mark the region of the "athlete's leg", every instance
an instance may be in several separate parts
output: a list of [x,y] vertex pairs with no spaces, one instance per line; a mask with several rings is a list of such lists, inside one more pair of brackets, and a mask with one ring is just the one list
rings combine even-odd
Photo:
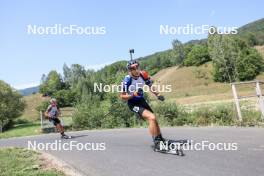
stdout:
[[56,126],[57,130],[62,134],[64,134],[64,128],[63,127],[59,122]]
[[163,140],[163,138],[161,134],[160,128],[157,121],[156,117],[152,110],[148,104],[143,98],[142,100],[136,103],[128,103],[130,110],[138,114],[139,116],[148,121],[149,125],[149,131],[153,139],[154,143],[158,142]]
[[61,124],[60,120],[57,118],[55,118],[54,120],[53,118],[54,124],[56,127],[56,129],[59,130],[57,131],[61,133],[61,135],[64,135],[64,128]]
[[157,121],[156,116],[150,111],[146,109],[142,112],[142,117],[148,121],[149,125],[149,129],[150,133],[154,139],[156,136],[160,136],[161,135],[160,128]]

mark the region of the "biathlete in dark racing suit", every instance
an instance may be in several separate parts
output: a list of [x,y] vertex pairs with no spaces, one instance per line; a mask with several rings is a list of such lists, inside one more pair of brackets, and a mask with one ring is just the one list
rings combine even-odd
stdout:
[[127,67],[129,74],[124,78],[123,83],[123,91],[120,95],[121,99],[126,100],[128,105],[129,109],[135,113],[136,113],[142,118],[148,121],[149,127],[149,131],[152,136],[154,144],[155,147],[159,147],[160,142],[165,140],[162,136],[159,125],[157,121],[156,117],[151,108],[144,98],[143,95],[143,86],[145,85],[149,86],[149,87],[151,91],[159,100],[164,101],[164,97],[157,92],[158,91],[154,91],[150,88],[152,87],[152,82],[147,72],[139,69],[139,64],[136,60],[132,60],[128,62]]

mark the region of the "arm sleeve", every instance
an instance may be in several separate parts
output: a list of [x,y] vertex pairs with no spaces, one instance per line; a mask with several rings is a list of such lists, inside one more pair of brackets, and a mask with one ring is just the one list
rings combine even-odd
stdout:
[[131,79],[129,75],[127,75],[124,79],[122,83],[122,88],[123,92],[128,92],[128,89],[130,85]]
[[142,76],[145,82],[145,84],[151,87],[153,83],[153,82],[150,77],[147,71],[142,70],[141,73]]

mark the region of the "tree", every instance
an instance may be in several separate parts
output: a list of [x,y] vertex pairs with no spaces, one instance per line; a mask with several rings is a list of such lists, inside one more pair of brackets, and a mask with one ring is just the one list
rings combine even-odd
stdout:
[[70,82],[70,80],[72,73],[70,68],[64,63],[63,67],[63,71],[64,79],[63,77],[64,81],[65,82],[67,83]]
[[263,60],[259,53],[253,48],[249,48],[247,49],[246,49],[240,54],[240,58],[238,59],[236,64],[238,72],[238,76],[239,80],[243,81],[247,80],[251,80],[253,79],[262,71],[263,67]]
[[59,74],[55,71],[50,71],[48,75],[44,81],[40,86],[40,93],[41,93],[46,96],[49,95],[47,96],[52,96],[55,92],[64,88],[64,86],[65,86],[61,77],[60,74]]
[[77,84],[79,80],[86,77],[86,71],[84,67],[78,64],[74,64],[70,66],[72,67],[70,68],[64,67],[64,79],[67,84],[69,84],[72,89],[74,89]]
[[198,66],[206,62],[210,61],[210,59],[207,48],[206,46],[196,44],[188,54],[186,59],[184,61],[184,65],[189,66]]
[[156,59],[155,64],[156,69],[157,68],[161,68],[161,59],[159,55]]
[[42,74],[41,79],[41,84],[45,83],[46,79],[47,81],[47,76],[44,74]]
[[235,66],[236,62],[239,52],[239,48],[235,40],[228,35],[223,35],[215,33],[214,34],[210,34],[208,38],[208,51],[211,58],[213,62],[213,76],[215,81],[224,82],[232,82],[237,80],[237,71]]
[[238,81],[251,80],[255,78],[259,74],[263,68],[263,61],[261,57],[254,48],[250,47],[247,42],[235,37],[229,35],[213,34],[208,36],[208,46],[209,54],[212,59],[213,63],[213,76],[215,81],[224,82],[231,82]]
[[174,61],[176,65],[179,64],[181,64],[183,61],[185,57],[184,49],[183,44],[178,40],[176,39],[172,41],[173,50],[172,54],[174,59],[175,59]]
[[254,46],[258,44],[258,42],[256,36],[252,33],[249,32],[245,34],[244,37],[246,41],[250,46]]
[[161,61],[162,68],[165,68],[169,67],[173,65],[171,61],[168,57],[163,57]]
[[72,91],[69,89],[62,89],[64,90],[60,90],[54,93],[53,97],[56,98],[59,107],[69,107],[74,106],[74,105],[76,102],[76,94]]
[[0,132],[2,132],[5,127],[12,122],[12,120],[20,116],[24,110],[24,109],[26,105],[24,101],[22,100],[22,96],[17,92],[12,90],[12,88],[7,84],[4,81],[0,80]]

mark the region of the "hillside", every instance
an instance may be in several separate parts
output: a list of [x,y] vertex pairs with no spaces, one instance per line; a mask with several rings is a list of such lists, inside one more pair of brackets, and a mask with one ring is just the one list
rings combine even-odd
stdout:
[[[214,82],[211,75],[212,67],[212,63],[208,63],[198,67],[184,67],[178,68],[177,66],[164,69],[155,74],[153,78],[157,84],[166,85],[172,85],[172,92],[168,93],[163,93],[168,100],[175,101],[181,104],[187,104],[202,103],[207,102],[232,100],[233,97],[230,84],[226,83],[220,83]],[[253,85],[242,86],[238,87],[239,95],[253,95],[255,94]],[[264,75],[263,73],[256,78],[264,81]]]
[[257,20],[253,22],[247,24],[239,28],[238,33],[240,37],[245,39],[252,40],[253,44],[256,45],[263,45],[264,43],[264,17],[263,19]]
[[[142,68],[147,69],[151,74],[155,74],[156,73],[162,69],[172,66],[178,65],[177,60],[175,56],[174,50],[172,48],[167,50],[157,52],[143,57],[137,58],[137,59],[141,61],[142,65]],[[238,29],[238,34],[235,36],[245,41],[252,46],[260,45],[264,45],[264,17],[263,19],[257,20],[255,21],[242,26]],[[184,55],[186,56],[191,49],[195,44],[206,45],[207,41],[207,39],[202,39],[198,40],[191,40],[185,43],[181,43],[184,51]],[[262,54],[263,52],[263,47],[262,49]]]
[[36,107],[40,105],[43,101],[48,100],[48,98],[43,97],[39,94],[33,94],[35,95],[25,96],[23,98],[25,101],[27,105],[27,106],[22,116],[22,118],[30,121],[39,120],[39,114],[36,110]]
[[18,90],[21,94],[21,95],[26,96],[40,92],[39,91],[39,86],[34,86],[36,87],[32,87],[24,89]]
[[[213,81],[211,71],[212,73],[212,66],[211,62],[206,64],[198,67],[184,67],[178,68],[178,66],[174,66],[162,69],[157,72],[153,77],[158,84],[168,84],[172,85],[172,93],[165,93],[165,96],[174,101],[185,104],[194,103],[198,103],[208,101],[231,100],[233,97],[230,84],[221,83],[217,83]],[[255,47],[264,59],[264,18],[259,20],[252,22],[240,27],[239,30],[238,37],[249,42],[249,43],[254,45],[259,44]],[[254,87],[246,86],[242,86],[238,88],[240,95],[254,95]],[[154,60],[161,55],[170,56],[170,50],[165,51],[161,52],[151,55],[140,59],[142,60]],[[264,75],[262,72],[256,79],[263,80],[264,82]],[[200,43],[206,42],[206,38],[202,40],[194,41],[193,43]],[[185,46],[193,42],[191,41],[184,44]]]

